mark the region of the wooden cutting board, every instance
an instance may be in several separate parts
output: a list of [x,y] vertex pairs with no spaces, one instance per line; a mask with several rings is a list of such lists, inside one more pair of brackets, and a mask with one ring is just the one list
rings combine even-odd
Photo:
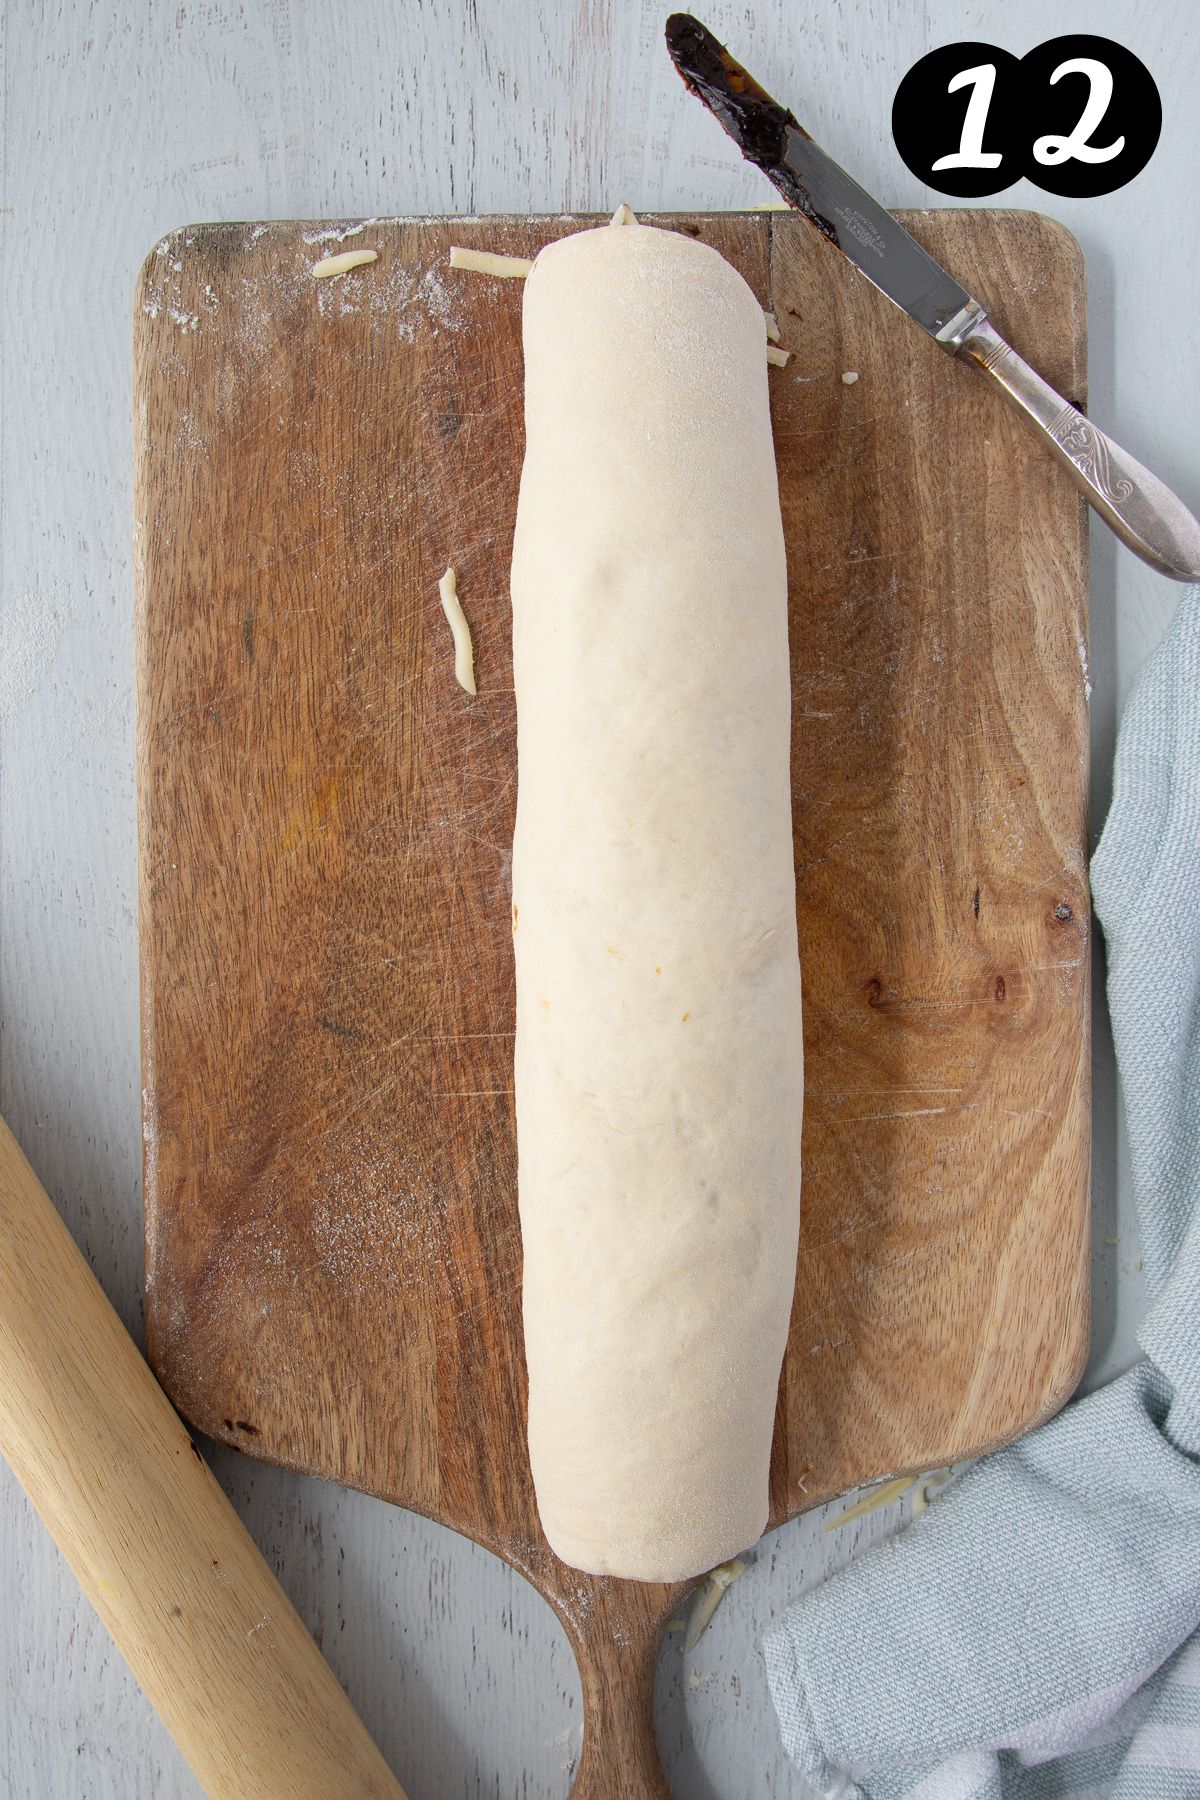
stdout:
[[[593,220],[561,218],[198,225],[164,239],[143,266],[135,306],[139,748],[148,1331],[153,1364],[178,1407],[201,1429],[258,1456],[353,1485],[433,1516],[491,1547],[534,1580],[565,1622],[581,1661],[588,1725],[576,1794],[661,1793],[651,1714],[657,1639],[680,1591],[590,1578],[556,1563],[540,1535],[526,1462],[511,1061],[510,853],[516,773],[507,573],[522,450],[521,283],[448,270],[452,241],[522,255]],[[716,245],[777,315],[792,362],[769,376],[790,569],[795,849],[807,1060],[804,1223],[772,1467],[775,1522],[874,1477],[943,1465],[1015,1435],[1062,1404],[1081,1370],[1087,1338],[1088,1030],[1086,567],[1083,506],[1061,472],[971,370],[944,356],[792,214],[763,213],[662,219]],[[952,211],[903,215],[917,236],[989,305],[1004,334],[1069,398],[1084,399],[1084,277],[1077,245],[1036,214]],[[479,697],[458,689],[436,581],[450,562],[475,636]],[[324,253],[376,248],[375,265],[325,283],[308,272]]]

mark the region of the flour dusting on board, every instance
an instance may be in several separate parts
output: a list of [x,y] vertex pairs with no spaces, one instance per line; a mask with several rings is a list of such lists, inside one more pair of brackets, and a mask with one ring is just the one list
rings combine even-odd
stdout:
[[[248,1343],[282,1315],[308,1325],[325,1310],[327,1292],[401,1291],[433,1281],[452,1255],[439,1198],[415,1177],[406,1185],[393,1147],[366,1130],[331,1130],[327,1150],[300,1186],[285,1143],[244,1198],[242,1216],[208,1240],[204,1279],[205,1303],[213,1320],[239,1321],[237,1328]],[[168,1261],[154,1257],[154,1234],[148,1238],[147,1295],[152,1296],[160,1338],[171,1341],[173,1379],[185,1388],[206,1386],[205,1333],[194,1328],[193,1300]],[[277,1346],[288,1343],[290,1328],[273,1334],[277,1352],[271,1376],[285,1383],[302,1373]],[[149,1157],[154,1157],[161,1124],[151,1113],[151,1095],[143,1090],[144,1130]],[[176,1307],[180,1314],[180,1329],[171,1320]]]
[[178,233],[163,240],[156,246],[152,260],[148,259],[145,274],[145,290],[141,305],[142,312],[152,320],[164,315],[183,333],[197,333],[205,316],[215,314],[220,304],[219,297],[211,282],[205,282],[198,295],[184,299],[184,261],[182,253],[192,242],[192,233]]
[[142,310],[149,318],[157,318],[164,310],[167,317],[183,331],[196,331],[199,327],[199,315],[171,306],[165,307],[155,300],[148,299],[143,302]]
[[373,281],[373,272],[369,266],[362,270],[346,271],[335,281],[322,282],[314,291],[314,301],[322,318],[337,318],[359,313]]
[[209,447],[210,438],[197,423],[192,410],[185,408],[180,410],[178,418],[178,433],[177,442],[185,448],[195,451],[203,451]]
[[302,241],[308,245],[317,245],[344,242],[384,222],[381,216],[374,216],[360,222],[322,228],[302,233]]
[[[389,247],[389,226],[415,222],[373,218],[298,232],[289,224],[256,223],[232,251],[218,273],[207,263],[202,279],[189,268],[188,250],[195,236],[189,229],[171,234],[159,242],[145,264],[140,307],[147,319],[168,319],[184,340],[199,336],[224,305],[232,308],[236,324],[229,333],[230,347],[241,355],[234,360],[256,366],[277,357],[280,333],[293,309],[303,305],[331,323],[365,313],[385,321],[390,341],[413,344],[421,331],[435,336],[462,331],[465,324],[463,295],[443,277],[440,250],[402,258]],[[312,282],[313,248],[347,244],[371,253],[376,260],[340,274],[335,281]],[[205,444],[180,433],[182,447],[201,450]],[[228,360],[210,379],[224,380],[230,366]],[[242,262],[237,250],[255,253]]]

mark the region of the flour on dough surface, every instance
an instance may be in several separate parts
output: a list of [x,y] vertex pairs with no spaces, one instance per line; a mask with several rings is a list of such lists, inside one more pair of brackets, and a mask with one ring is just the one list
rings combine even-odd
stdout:
[[697,1574],[747,1548],[765,1528],[771,1431],[794,1280],[799,1201],[802,1062],[790,800],[790,695],[784,548],[769,417],[762,309],[739,274],[703,242],[630,222],[580,233],[544,248],[525,282],[526,443],[512,569],[519,768],[512,897],[519,912],[515,1073],[532,1464],[542,1524],[557,1554],[580,1568],[656,1581]]

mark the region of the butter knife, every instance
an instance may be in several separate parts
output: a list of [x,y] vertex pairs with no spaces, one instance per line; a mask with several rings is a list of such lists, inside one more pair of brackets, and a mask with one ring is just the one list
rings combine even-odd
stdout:
[[1049,450],[1063,464],[1094,509],[1126,545],[1151,566],[1178,581],[1200,581],[1200,523],[1174,493],[1060,395],[1003,338],[977,301],[865,190],[816,144],[792,113],[769,96],[700,22],[688,14],[673,14],[666,24],[667,51],[686,84],[706,105],[749,161],[761,169],[790,206],[796,209],[878,289],[927,332],[943,349],[974,364],[993,380],[1010,404],[1043,436]]

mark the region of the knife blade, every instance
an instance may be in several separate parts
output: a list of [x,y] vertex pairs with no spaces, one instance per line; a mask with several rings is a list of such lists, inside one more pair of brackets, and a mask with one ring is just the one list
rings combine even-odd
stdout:
[[983,305],[933,259],[900,223],[813,140],[791,111],[770,96],[703,24],[688,14],[672,14],[666,25],[667,51],[688,88],[701,99],[749,161],[762,170],[790,206],[796,210],[869,281],[947,351],[972,363],[995,382],[1006,400],[1034,427],[1097,512],[1129,548],[1157,570],[1179,581],[1200,581],[1200,525],[1182,500],[1044,381],[997,331]]

